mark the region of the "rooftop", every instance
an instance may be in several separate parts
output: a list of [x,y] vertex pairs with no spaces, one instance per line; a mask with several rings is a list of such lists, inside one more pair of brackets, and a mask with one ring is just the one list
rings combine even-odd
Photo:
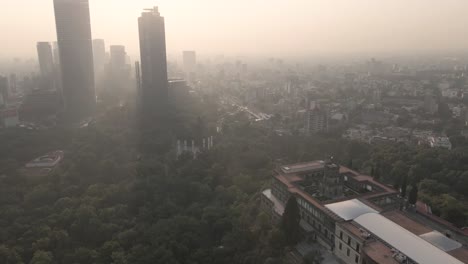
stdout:
[[311,162],[300,163],[284,166],[282,166],[281,169],[282,172],[287,174],[294,173],[298,173],[310,171],[323,169],[325,165],[325,161],[313,161]]
[[432,231],[433,230],[411,219],[400,212],[396,210],[392,210],[394,211],[390,211],[382,213],[382,215],[386,217],[388,219],[396,223],[407,230],[418,236]]
[[389,247],[378,241],[373,241],[375,242],[368,243],[363,249],[367,256],[371,259],[377,263],[382,264],[398,264],[400,263],[393,258],[393,254],[394,254]]
[[349,200],[325,205],[325,206],[340,217],[342,218],[346,221],[352,220],[364,214],[369,213],[377,213],[379,212],[375,210],[357,199],[352,199],[354,200]]
[[420,237],[433,245],[446,252],[454,250],[462,247],[462,244],[458,242],[451,239],[437,231],[433,231],[422,235],[420,235]]
[[376,213],[367,213],[356,218],[354,221],[363,227],[389,245],[413,260],[418,263],[431,264],[462,264],[462,262],[421,238],[381,215]]

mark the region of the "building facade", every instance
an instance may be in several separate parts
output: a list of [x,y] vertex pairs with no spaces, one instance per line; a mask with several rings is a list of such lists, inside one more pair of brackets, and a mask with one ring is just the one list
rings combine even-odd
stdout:
[[139,29],[141,61],[141,92],[140,96],[142,99],[143,108],[147,110],[157,108],[163,106],[167,103],[168,95],[168,82],[167,63],[166,52],[165,29],[165,22],[164,17],[161,16],[157,7],[145,10],[138,19]]
[[92,114],[96,106],[96,99],[94,81],[94,72],[93,53],[91,31],[89,5],[88,0],[54,0],[56,26],[59,51],[62,92],[66,121],[77,121],[86,117]]

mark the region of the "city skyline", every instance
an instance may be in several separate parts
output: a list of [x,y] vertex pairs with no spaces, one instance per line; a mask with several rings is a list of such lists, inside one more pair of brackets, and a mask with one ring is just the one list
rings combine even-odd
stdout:
[[[340,0],[326,1],[322,0],[312,1],[295,0],[287,3],[267,3],[263,1],[248,3],[243,0],[236,3],[218,3],[212,0],[208,0],[198,3],[182,0],[175,3],[168,1],[153,2],[148,0],[112,2],[113,12],[108,12],[110,0],[90,1],[93,37],[105,39],[109,45],[125,45],[130,56],[135,57],[138,53],[138,32],[135,20],[144,7],[157,4],[167,17],[167,40],[170,54],[180,54],[181,50],[193,49],[202,54],[254,54],[305,55],[339,53],[381,52],[438,51],[446,50],[457,51],[467,50],[468,44],[468,29],[462,25],[468,24],[467,18],[463,14],[463,10],[468,10],[468,2],[459,0],[439,1],[434,0],[426,1],[418,0],[409,2],[400,0],[376,4],[368,0],[344,1]],[[27,2],[29,9],[25,11],[22,7],[27,0],[7,1],[5,5],[6,15],[0,18],[0,29],[6,33],[6,38],[20,40],[14,45],[6,43],[0,44],[5,53],[1,57],[34,57],[34,43],[38,41],[54,41],[53,21],[50,17],[51,1],[42,0]],[[20,9],[35,20],[36,31],[29,32],[23,16],[17,14]],[[13,32],[7,29],[10,24],[18,25]],[[32,15],[29,10],[35,10]],[[233,23],[236,17],[240,18]]]

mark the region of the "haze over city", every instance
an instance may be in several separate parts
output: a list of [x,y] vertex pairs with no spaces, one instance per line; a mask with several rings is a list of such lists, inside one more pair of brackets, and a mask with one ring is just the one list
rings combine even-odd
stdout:
[[[93,38],[103,38],[110,44],[126,45],[130,55],[138,55],[137,28],[136,18],[141,12],[143,7],[158,5],[166,18],[168,53],[174,54],[188,48],[196,49],[200,54],[251,55],[259,55],[266,56],[275,54],[285,56],[366,53],[421,53],[433,51],[460,51],[468,48],[468,17],[466,13],[468,2],[463,0],[400,0],[386,1],[364,0],[291,0],[285,1],[249,0],[226,1],[222,0],[162,0],[158,1],[146,0],[90,0],[90,7]],[[52,0],[3,0],[2,5],[2,16],[0,16],[0,29],[4,40],[0,45],[0,56],[33,57],[35,53],[34,45],[36,41],[52,41],[56,40]]]
[[390,264],[468,264],[468,28],[468,0],[157,0],[1,0],[0,17],[0,246],[0,264]]

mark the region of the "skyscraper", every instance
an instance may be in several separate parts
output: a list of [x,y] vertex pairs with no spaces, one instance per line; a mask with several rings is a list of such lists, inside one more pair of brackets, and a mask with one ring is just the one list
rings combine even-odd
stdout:
[[96,102],[94,82],[93,56],[89,6],[88,0],[54,0],[55,16],[59,51],[62,87],[62,92],[65,114],[68,121],[76,121],[91,115],[96,106]]
[[105,41],[102,39],[94,39],[93,42],[93,47],[94,65],[95,75],[98,75],[103,73],[105,67],[106,61],[106,56]]
[[37,45],[38,58],[39,62],[40,70],[42,77],[46,78],[50,78],[53,73],[54,69],[53,61],[52,48],[49,42],[38,42]]
[[142,85],[141,92],[143,107],[145,108],[164,105],[167,101],[168,97],[168,84],[167,63],[166,52],[165,29],[165,24],[164,19],[160,14],[157,7],[152,8],[154,9],[146,9],[142,14],[138,21],[139,25],[140,47],[141,57],[141,63]]
[[44,90],[55,89],[55,68],[53,58],[52,48],[49,42],[37,42],[37,46],[39,65],[41,74],[40,81],[40,88]]

